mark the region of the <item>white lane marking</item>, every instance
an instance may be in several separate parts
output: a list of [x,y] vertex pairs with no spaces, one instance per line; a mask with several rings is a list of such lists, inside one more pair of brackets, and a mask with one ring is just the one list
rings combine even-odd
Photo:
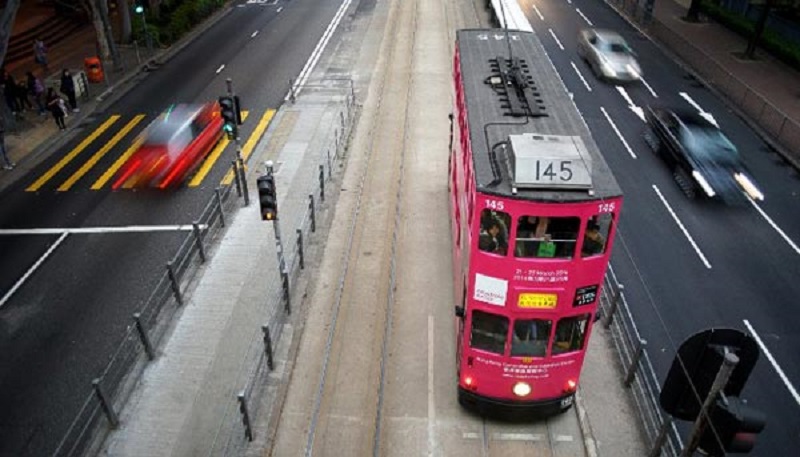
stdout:
[[467,439],[477,439],[479,438],[479,434],[475,432],[463,432],[462,434],[462,438]]
[[328,26],[324,33],[299,75],[295,83],[283,99],[288,102],[292,97],[296,97],[301,91],[303,86],[308,79],[327,45],[342,19],[352,0],[344,0],[336,14]]
[[222,64],[216,71],[215,73],[218,74],[225,68],[225,64]]
[[68,233],[63,233],[56,241],[28,270],[9,290],[0,300],[0,307],[1,309],[10,298],[24,283],[62,242],[68,235]]
[[542,21],[544,21],[544,17],[543,16],[539,10],[536,5],[533,5],[533,9],[540,19]]
[[246,4],[241,4],[237,5],[238,8],[242,8],[246,7]]
[[[191,231],[194,229],[193,225],[186,224],[184,225],[123,226],[113,227],[90,227],[68,228],[41,228],[19,229],[0,229],[0,235],[46,235],[69,234],[87,234],[149,232],[180,231]],[[209,226],[206,224],[198,224],[199,230],[206,230]]]
[[431,456],[435,455],[436,444],[435,435],[435,426],[436,418],[435,412],[434,383],[434,371],[435,367],[434,360],[434,351],[435,347],[434,340],[434,319],[432,315],[428,315],[428,320],[428,455]]
[[679,95],[683,98],[698,111],[698,114],[703,117],[717,127],[719,126],[714,118],[712,114],[706,111],[697,103],[685,92],[680,92]]
[[677,216],[660,191],[656,185],[651,185],[664,205],[679,227],[706,267],[708,269],[712,269],[711,265],[703,253],[699,248],[693,238]]
[[279,7],[276,11],[278,13],[280,13],[282,11],[283,7]]
[[540,434],[522,433],[495,433],[492,437],[499,441],[540,441],[544,440],[544,435]]
[[748,199],[750,202],[767,222],[771,225],[790,246],[797,254],[800,254],[800,247],[795,243],[791,239],[776,223],[772,220],[754,200],[748,197]]
[[793,397],[800,406],[800,395],[793,385],[791,383],[788,378],[780,367],[775,359],[747,319],[746,318],[743,322],[750,332],[763,352],[766,356]]
[[643,77],[640,77],[640,79],[643,84],[653,96],[654,98],[658,98],[658,96],[657,94],[654,90],[646,81]]
[[562,44],[557,37],[552,29],[548,29],[549,32],[559,47],[562,51],[565,50],[565,49]]
[[253,38],[257,36],[259,32],[257,29],[256,31],[255,31],[251,34],[251,38]]
[[625,148],[633,159],[638,158],[634,152],[626,141],[614,122],[604,108],[605,107],[599,107],[607,120],[619,138]]
[[615,86],[617,90],[626,101],[630,109],[644,122],[646,122],[644,113],[643,108],[639,107],[640,106],[634,104],[631,98],[625,89],[621,86]]
[[582,75],[575,63],[571,61],[571,64],[573,68],[583,83],[587,90],[587,91],[591,92],[592,90],[591,88],[585,79]]
[[558,442],[573,442],[575,438],[571,435],[555,435],[555,441]]
[[576,12],[586,21],[589,26],[593,26],[592,22],[589,20],[579,8],[576,8]]

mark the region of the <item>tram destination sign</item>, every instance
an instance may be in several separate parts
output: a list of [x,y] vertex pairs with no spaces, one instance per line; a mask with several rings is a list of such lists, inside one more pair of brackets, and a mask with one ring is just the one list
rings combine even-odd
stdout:
[[514,186],[520,188],[577,189],[587,189],[592,187],[591,174],[591,157],[581,137],[577,136],[550,135],[540,134],[521,134],[519,135],[510,135],[511,153],[508,158]]
[[591,285],[589,286],[581,287],[576,290],[573,306],[575,307],[587,305],[594,303],[597,299],[598,285]]

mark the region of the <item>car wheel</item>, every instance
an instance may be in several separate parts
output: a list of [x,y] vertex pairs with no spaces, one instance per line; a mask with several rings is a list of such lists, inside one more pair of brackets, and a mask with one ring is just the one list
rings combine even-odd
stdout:
[[644,140],[652,150],[652,151],[656,153],[660,153],[661,144],[660,140],[654,133],[651,129],[647,129],[644,135]]
[[679,187],[682,191],[690,200],[696,198],[696,193],[694,185],[689,176],[682,168],[676,168],[674,172],[673,171],[673,176]]

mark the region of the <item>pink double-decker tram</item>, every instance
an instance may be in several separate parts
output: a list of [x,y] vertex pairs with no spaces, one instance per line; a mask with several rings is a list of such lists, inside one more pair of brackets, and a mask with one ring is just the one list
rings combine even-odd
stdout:
[[612,247],[622,201],[620,189],[581,116],[536,35],[531,32],[471,29],[457,31],[453,71],[456,101],[453,117],[449,174],[456,304],[458,396],[461,404],[484,413],[552,414],[568,409],[573,403]]

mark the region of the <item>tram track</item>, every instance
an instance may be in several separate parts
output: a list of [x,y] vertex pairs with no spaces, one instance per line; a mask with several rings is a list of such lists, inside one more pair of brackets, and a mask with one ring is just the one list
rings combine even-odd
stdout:
[[373,455],[380,455],[387,352],[392,326],[397,248],[397,235],[402,216],[402,195],[406,144],[415,39],[417,2],[395,0],[390,7],[389,20],[376,69],[378,78],[371,91],[374,98],[366,103],[375,107],[373,114],[358,126],[367,132],[356,137],[352,150],[364,152],[355,203],[352,210],[324,353],[321,372],[308,429],[305,455],[368,455],[370,448]]

